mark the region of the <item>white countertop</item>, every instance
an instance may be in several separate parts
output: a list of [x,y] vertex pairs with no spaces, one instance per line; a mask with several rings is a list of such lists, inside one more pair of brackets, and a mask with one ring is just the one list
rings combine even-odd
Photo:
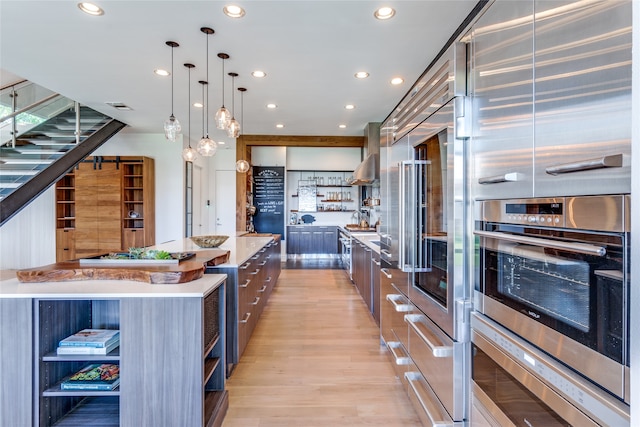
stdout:
[[0,281],[0,298],[34,298],[97,299],[101,298],[168,297],[202,297],[208,294],[218,286],[227,276],[223,274],[205,274],[202,278],[182,284],[151,284],[144,282],[125,280],[88,280],[57,282],[31,283],[20,283],[17,278]]
[[375,232],[363,232],[351,231],[343,229],[350,234],[352,238],[357,240],[361,242],[378,254],[380,253],[380,246],[371,242],[376,241],[380,242],[380,235]]
[[[261,237],[246,235],[242,236],[232,236],[216,249],[229,250],[231,254],[227,263],[218,265],[218,267],[236,267],[243,264],[263,247],[273,240],[273,237]],[[166,242],[150,247],[153,249],[159,249],[171,252],[195,252],[203,250],[208,250],[199,247],[192,242],[189,238],[183,238],[185,239]]]

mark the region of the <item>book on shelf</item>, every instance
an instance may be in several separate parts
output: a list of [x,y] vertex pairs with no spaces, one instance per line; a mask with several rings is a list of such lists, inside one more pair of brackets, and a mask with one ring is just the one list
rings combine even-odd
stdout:
[[119,330],[103,329],[83,329],[59,341],[59,347],[72,346],[101,347],[106,347],[110,345],[114,342],[119,342]]
[[85,390],[110,391],[114,389],[118,386],[120,381],[119,370],[119,365],[115,364],[89,364],[61,383],[61,390]]
[[105,347],[79,346],[74,345],[62,346],[57,347],[57,355],[106,355],[119,346],[119,339],[118,341],[114,341]]

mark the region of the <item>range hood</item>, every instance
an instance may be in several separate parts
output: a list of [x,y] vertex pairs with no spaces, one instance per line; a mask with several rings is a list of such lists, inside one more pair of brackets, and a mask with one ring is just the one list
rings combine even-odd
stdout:
[[367,123],[364,130],[364,144],[367,154],[365,158],[355,169],[352,177],[348,182],[352,185],[373,185],[379,183],[379,179],[380,161],[379,157],[380,145],[380,123]]
[[370,185],[379,182],[379,155],[374,153],[375,154],[369,154],[357,167],[353,172],[353,176],[349,182],[352,185]]

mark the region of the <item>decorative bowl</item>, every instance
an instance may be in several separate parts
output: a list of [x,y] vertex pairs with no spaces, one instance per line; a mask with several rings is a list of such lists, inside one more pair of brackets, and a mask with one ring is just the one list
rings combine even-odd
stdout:
[[225,235],[205,235],[201,236],[191,236],[190,239],[198,246],[202,248],[214,248],[219,246],[225,242],[229,237]]

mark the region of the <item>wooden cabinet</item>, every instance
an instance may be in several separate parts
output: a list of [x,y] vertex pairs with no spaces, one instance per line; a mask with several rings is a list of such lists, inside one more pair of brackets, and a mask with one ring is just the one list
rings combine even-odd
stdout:
[[352,239],[351,245],[353,269],[352,280],[368,309],[372,314],[377,324],[380,324],[380,255],[364,243],[356,239]]
[[[0,325],[0,346],[3,350],[0,365],[4,373],[0,378],[2,397],[0,407],[0,426],[70,426],[89,425],[112,426],[221,426],[228,404],[228,397],[225,388],[225,335],[224,320],[225,287],[224,276],[213,278],[200,295],[156,297],[102,297],[95,299],[80,295],[71,299],[68,294],[29,298],[0,298],[2,317]],[[56,355],[57,341],[85,328],[120,329],[120,346],[106,355]],[[106,362],[120,365],[121,382],[114,391],[61,390],[61,381],[88,364]]]
[[154,164],[153,159],[142,157],[88,157],[56,184],[57,262],[101,253],[127,250],[131,247],[143,247],[155,244],[155,215]]
[[336,226],[291,225],[287,227],[287,254],[338,254],[338,234]]
[[259,249],[240,265],[236,266],[224,265],[206,267],[206,273],[218,273],[227,274],[228,278],[226,313],[226,351],[227,375],[229,375],[242,356],[280,274],[281,269],[280,258],[280,235],[274,235],[274,239]]

